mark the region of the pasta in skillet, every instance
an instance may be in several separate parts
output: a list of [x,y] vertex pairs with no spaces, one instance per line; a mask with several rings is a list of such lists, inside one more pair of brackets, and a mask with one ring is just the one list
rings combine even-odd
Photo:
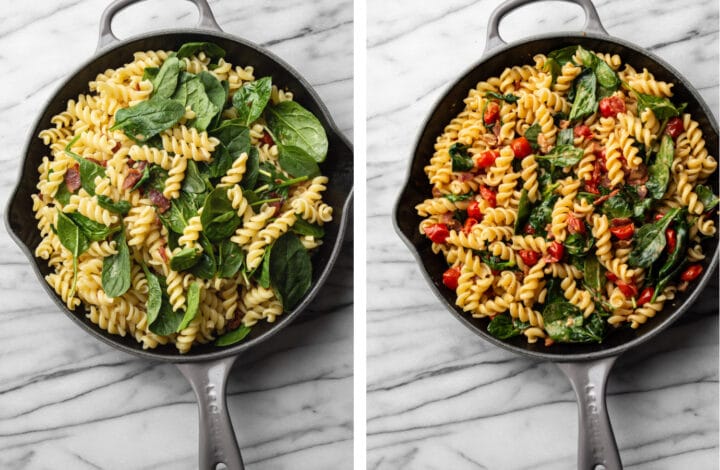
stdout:
[[105,71],[89,84],[89,93],[68,102],[66,110],[51,118],[53,126],[38,134],[51,151],[39,167],[38,194],[31,196],[41,238],[34,255],[47,261],[52,271],[45,278],[71,310],[84,306],[90,320],[111,334],[131,335],[147,349],[173,342],[181,353],[187,353],[194,344],[214,341],[221,347],[239,341],[260,321],[271,322],[297,305],[311,285],[310,251],[322,244],[323,225],[332,221],[332,208],[322,200],[329,179],[321,175],[318,164],[326,158],[328,142],[323,127],[314,115],[292,100],[292,93],[278,89],[268,77],[255,79],[253,67],[234,66],[224,59],[225,51],[211,43],[187,43],[176,52],[152,51],[134,53],[134,60],[117,69]]
[[528,342],[600,342],[612,328],[626,325],[635,329],[652,317],[702,273],[702,238],[715,236],[718,198],[705,182],[716,171],[717,161],[709,155],[699,125],[680,103],[673,103],[673,84],[657,80],[647,69],[639,72],[616,55],[588,51],[579,46],[572,46],[534,57],[534,64],[507,68],[497,77],[490,77],[469,91],[462,110],[437,138],[433,154],[425,168],[433,195],[415,207],[422,220],[418,229],[432,242],[432,251],[445,257],[449,267],[442,277],[446,287],[456,292],[456,305],[474,317],[491,317],[487,330],[501,340],[524,334]]

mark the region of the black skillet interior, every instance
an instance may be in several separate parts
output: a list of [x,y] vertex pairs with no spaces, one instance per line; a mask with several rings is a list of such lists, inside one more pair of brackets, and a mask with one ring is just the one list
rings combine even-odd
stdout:
[[334,209],[334,221],[326,226],[325,242],[313,256],[313,286],[303,302],[292,312],[281,315],[273,325],[263,322],[255,326],[246,340],[234,346],[226,348],[215,347],[211,344],[193,347],[190,353],[180,356],[173,345],[162,346],[152,351],[145,351],[130,335],[123,337],[108,334],[86,319],[84,310],[80,307],[74,312],[69,311],[55,292],[41,279],[43,285],[63,311],[84,328],[107,343],[131,353],[163,360],[192,360],[209,359],[234,354],[267,338],[284,326],[305,307],[320,288],[320,278],[326,277],[339,251],[346,222],[351,210],[349,204],[353,178],[353,158],[352,149],[330,120],[328,112],[306,82],[285,64],[251,44],[221,33],[202,32],[167,32],[140,37],[106,51],[86,63],[73,75],[68,78],[49,102],[30,135],[18,185],[10,200],[6,216],[9,231],[30,259],[37,274],[43,276],[51,272],[44,261],[33,257],[34,249],[41,242],[32,210],[31,194],[36,193],[37,169],[43,156],[49,155],[49,150],[37,136],[40,130],[51,126],[50,117],[65,110],[67,101],[88,92],[88,82],[95,79],[97,74],[109,68],[116,68],[133,60],[133,52],[151,50],[174,50],[187,41],[213,41],[227,51],[226,59],[234,65],[253,66],[255,77],[271,76],[274,84],[293,92],[294,99],[316,115],[327,131],[329,143],[328,158],[320,166],[322,172],[330,179],[322,198]]
[[[675,300],[667,304],[665,309],[636,330],[625,328],[614,330],[602,344],[567,344],[557,343],[547,348],[540,342],[530,345],[522,336],[500,341],[487,333],[488,318],[477,319],[455,307],[455,293],[442,285],[442,274],[447,268],[444,257],[433,253],[428,239],[417,230],[421,219],[415,212],[415,205],[430,197],[431,188],[423,169],[432,155],[434,143],[445,127],[464,107],[463,99],[478,82],[500,74],[505,67],[534,63],[533,56],[539,53],[546,54],[562,47],[579,44],[587,49],[620,55],[624,63],[628,63],[640,71],[645,67],[660,80],[675,83],[673,101],[677,103],[688,102],[687,110],[700,125],[710,155],[717,157],[718,145],[717,125],[710,111],[688,82],[673,69],[636,46],[619,40],[570,33],[561,37],[540,37],[512,45],[492,54],[461,77],[436,104],[419,136],[408,176],[395,208],[394,223],[421,266],[426,279],[431,283],[435,294],[457,318],[472,330],[494,344],[523,354],[550,359],[582,359],[612,355],[652,336],[677,318],[694,300],[711,275],[717,260],[717,236],[704,242],[703,249],[707,257],[704,263],[704,273],[698,287],[679,294]],[[718,193],[718,183],[716,175],[708,183]]]

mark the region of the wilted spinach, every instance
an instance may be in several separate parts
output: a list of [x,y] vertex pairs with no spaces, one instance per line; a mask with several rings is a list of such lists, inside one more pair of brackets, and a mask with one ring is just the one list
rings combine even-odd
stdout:
[[61,243],[73,256],[73,278],[70,291],[67,297],[72,297],[76,291],[77,271],[77,263],[79,255],[85,252],[89,246],[89,242],[78,226],[63,212],[57,211],[57,224],[55,231]]
[[535,123],[526,130],[524,136],[528,141],[533,149],[536,150],[538,149],[537,139],[541,131],[541,128],[539,124]]
[[525,225],[529,219],[531,214],[531,204],[528,198],[528,192],[524,187],[521,192],[518,208],[517,217],[515,221],[514,228],[514,232],[517,236],[521,234]]
[[449,147],[449,154],[451,158],[453,172],[467,172],[474,168],[474,163],[471,157],[467,153],[467,146],[458,142],[456,142]]
[[269,101],[271,93],[272,85],[271,77],[267,76],[254,81],[245,83],[235,94],[232,101],[234,106],[238,113],[238,118],[244,125],[248,126],[253,122],[260,117],[262,113]]
[[187,42],[182,45],[175,55],[179,58],[183,58],[195,55],[202,51],[209,57],[212,59],[217,59],[225,57],[226,51],[216,44],[209,42]]
[[604,323],[597,313],[593,313],[586,320],[578,307],[568,302],[563,301],[559,301],[550,304],[545,307],[542,314],[545,328],[550,338],[559,342],[577,343],[597,341],[601,342],[604,335]]
[[161,307],[163,290],[161,288],[160,282],[157,276],[149,270],[143,262],[142,266],[148,285],[148,293],[146,305],[147,324],[151,326],[157,317]]
[[242,222],[233,208],[227,196],[227,189],[222,187],[218,187],[208,194],[203,205],[203,211],[200,217],[203,228],[203,234],[212,242],[217,242],[229,237],[233,234],[235,230]]
[[666,192],[670,174],[670,170],[674,156],[674,144],[671,136],[664,134],[654,163],[648,169],[648,178],[646,185],[648,191],[648,195],[654,199],[660,200]]
[[569,117],[570,122],[582,118],[594,113],[597,108],[596,92],[597,86],[597,80],[595,75],[591,69],[587,69],[576,78],[574,83],[575,89],[575,95],[574,100]]
[[653,223],[649,223],[644,225],[638,229],[635,235],[635,245],[628,258],[628,264],[635,267],[649,268],[661,255],[666,245],[666,240],[665,231],[670,224],[677,216],[680,212],[680,208],[674,208],[667,212],[663,218]]
[[295,101],[284,101],[273,106],[267,106],[265,114],[266,120],[276,142],[283,146],[292,146],[299,147],[319,163],[325,160],[328,149],[328,142],[324,127],[314,115]]
[[200,282],[196,280],[189,285],[187,292],[185,312],[180,323],[176,328],[176,332],[179,332],[186,328],[189,324],[197,315],[200,301],[200,293],[201,287]]
[[185,106],[177,101],[170,99],[151,99],[127,108],[122,108],[117,111],[115,117],[115,123],[111,130],[123,130],[127,136],[141,143],[148,141],[150,138],[171,127],[177,123],[185,113]]
[[156,76],[152,79],[153,87],[152,97],[156,99],[168,99],[172,97],[177,86],[180,70],[180,61],[175,57],[168,57],[163,63]]
[[120,230],[115,238],[117,253],[104,258],[103,262],[101,279],[103,289],[108,297],[114,298],[123,295],[130,288],[131,282],[131,262],[129,250],[126,240],[124,230]]
[[236,343],[242,340],[251,332],[251,328],[242,324],[239,328],[226,333],[218,338],[215,343],[216,346],[228,346]]
[[519,98],[519,97],[510,93],[504,95],[493,91],[489,91],[485,93],[485,97],[493,98],[502,101],[509,103],[515,103]]
[[583,150],[572,145],[564,145],[556,145],[551,151],[545,155],[537,155],[536,158],[540,161],[547,161],[553,167],[566,167],[575,165],[583,158]]
[[110,235],[122,229],[120,225],[113,227],[106,226],[105,224],[99,223],[77,212],[66,214],[80,229],[87,238],[91,241],[101,241],[106,239]]
[[176,272],[185,271],[193,267],[199,260],[201,253],[194,248],[185,248],[172,256],[170,260],[170,266],[172,270]]
[[296,177],[306,176],[312,178],[320,174],[320,169],[316,161],[300,148],[291,146],[280,146],[278,160],[282,168],[291,176]]
[[304,220],[305,219],[298,218],[291,228],[293,232],[299,235],[306,236],[312,236],[317,239],[324,237],[325,232],[322,226],[315,224],[310,223]]
[[505,314],[501,314],[494,317],[488,324],[487,331],[496,338],[504,340],[521,334],[524,329],[528,328],[531,324],[521,322],[517,319],[513,319],[509,316]]
[[284,311],[291,311],[300,301],[311,286],[312,274],[312,266],[308,252],[295,235],[286,233],[275,241],[269,259],[270,278],[272,285],[283,305]]
[[698,198],[703,205],[704,209],[702,209],[706,212],[714,208],[718,203],[718,197],[716,196],[711,188],[705,185],[700,184],[695,187],[695,193],[697,194]]

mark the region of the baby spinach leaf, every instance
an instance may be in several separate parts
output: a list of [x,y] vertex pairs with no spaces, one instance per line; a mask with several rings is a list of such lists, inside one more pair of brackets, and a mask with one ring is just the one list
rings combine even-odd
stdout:
[[452,163],[452,172],[464,172],[469,171],[474,168],[475,165],[472,159],[467,153],[468,146],[457,142],[450,146],[449,151]]
[[175,57],[168,57],[162,65],[159,70],[156,77],[152,80],[153,86],[153,91],[151,96],[156,99],[167,99],[172,97],[177,86],[180,70],[179,60]]
[[226,333],[218,338],[215,343],[216,346],[228,346],[236,343],[242,340],[250,333],[251,329],[250,327],[243,325],[242,324],[239,328]]
[[236,275],[241,268],[244,262],[244,251],[235,243],[226,238],[220,243],[219,248],[218,271],[218,276],[221,278],[230,278]]
[[[588,319],[584,318],[582,312],[574,305],[568,302],[561,301],[547,305],[543,311],[543,317],[545,328],[549,336],[554,340],[560,342],[578,343],[594,341],[601,342],[604,329],[601,318],[595,314],[591,315]],[[597,316],[598,320],[591,319],[592,316]]]
[[574,63],[574,56],[579,46],[577,45],[573,45],[571,46],[567,46],[550,52],[547,57],[552,59],[556,61],[561,66],[565,65],[566,63],[570,62]]
[[605,201],[601,207],[601,212],[606,215],[609,219],[620,218],[630,218],[633,214],[633,209],[631,205],[625,197],[623,193],[619,192]]
[[55,194],[55,199],[63,205],[68,205],[72,193],[68,190],[67,185],[62,181]]
[[131,284],[131,262],[129,250],[126,240],[124,230],[121,230],[115,238],[116,243],[117,253],[104,258],[103,262],[101,280],[103,289],[108,297],[114,298],[123,295],[129,288]]
[[240,184],[243,190],[250,190],[255,187],[258,179],[259,171],[259,153],[256,147],[252,146],[248,154],[248,158],[246,162],[246,171]]
[[213,278],[217,271],[217,263],[214,246],[209,240],[203,231],[200,236],[199,242],[203,250],[197,263],[189,270],[192,274],[199,278],[208,280]]
[[115,124],[110,130],[123,130],[128,136],[140,142],[145,142],[152,137],[173,126],[181,119],[185,112],[185,107],[179,102],[169,99],[151,99],[137,104],[128,108],[122,108],[117,111],[115,117]]
[[198,194],[205,192],[208,188],[207,187],[208,183],[200,174],[197,164],[192,160],[188,160],[187,164],[187,168],[183,182],[182,189],[184,192]]
[[149,181],[151,174],[150,165],[146,165],[143,170],[140,179],[135,183],[131,189],[131,191],[134,191],[143,186],[148,181]]
[[[243,125],[240,119],[224,120],[219,127],[211,131],[212,135],[220,140],[221,145],[220,150],[216,149],[213,160],[209,166],[209,177],[214,178],[221,177],[227,173],[235,159],[239,157],[242,153],[247,153],[250,158],[251,145],[249,129]],[[246,164],[246,173],[247,173],[247,162]],[[247,178],[246,174],[243,181]]]
[[295,235],[286,233],[275,241],[270,256],[270,279],[272,285],[283,305],[284,311],[291,311],[300,301],[311,286],[312,278],[312,266],[308,252]]
[[175,333],[184,316],[184,312],[182,310],[174,311],[166,293],[161,294],[161,303],[158,314],[155,320],[152,324],[149,324],[149,330],[158,335],[169,335]]
[[508,94],[503,95],[499,93],[491,91],[489,91],[485,93],[485,97],[488,97],[507,102],[508,103],[516,103],[519,98],[519,97],[510,93]]
[[176,329],[178,333],[187,327],[192,320],[196,317],[199,309],[201,285],[199,281],[193,281],[188,288],[187,293],[186,307],[184,315],[180,323]]
[[227,189],[220,187],[209,193],[205,200],[201,216],[201,220],[204,235],[212,242],[217,242],[229,237],[233,234],[235,230],[242,222],[233,208],[227,196]]
[[574,129],[572,128],[561,129],[557,136],[556,145],[573,145],[574,141]]
[[317,239],[324,237],[325,233],[323,227],[316,224],[312,224],[304,220],[305,219],[298,218],[292,227],[293,232],[300,235],[307,236],[312,236]]
[[487,331],[493,336],[499,339],[504,340],[521,334],[523,330],[519,327],[520,323],[505,314],[501,314],[494,317],[488,324]]
[[164,192],[165,182],[169,176],[168,171],[164,169],[157,165],[148,165],[149,169],[149,178],[146,182],[146,188],[150,188],[154,189],[159,192]]
[[596,55],[586,50],[580,46],[578,46],[578,54],[584,66],[592,69],[596,77],[598,84],[607,92],[612,92],[616,90],[620,84],[620,81],[617,75],[607,63]]
[[546,226],[550,223],[553,207],[559,196],[550,194],[552,195],[544,196],[542,203],[541,204],[532,209],[528,221],[529,226],[534,230],[536,236],[544,236],[546,233]]
[[254,81],[245,83],[235,94],[232,101],[234,106],[238,113],[238,118],[247,126],[259,118],[269,101],[272,87],[271,77],[267,76]]
[[635,267],[649,268],[661,255],[666,245],[665,231],[670,224],[680,212],[680,208],[674,208],[667,212],[663,218],[653,223],[649,223],[644,225],[638,229],[635,235],[635,245],[629,256],[628,261],[629,265]]
[[188,73],[184,71],[180,71],[179,77],[178,84],[174,92],[171,97],[172,100],[180,103],[184,108],[187,104],[188,87],[187,82],[195,78],[195,75]]
[[583,150],[572,145],[558,145],[545,155],[537,155],[536,158],[540,161],[546,161],[555,167],[568,167],[576,164],[583,158]]
[[195,76],[185,82],[187,89],[187,95],[186,106],[190,107],[196,115],[190,125],[200,131],[205,131],[213,118],[220,110],[210,99],[207,94],[204,86],[199,76]]
[[490,255],[490,253],[486,252],[479,252],[480,256],[483,263],[487,264],[490,269],[500,271],[507,270],[511,270],[517,266],[514,260],[504,260],[499,257]]
[[524,136],[529,142],[534,150],[538,149],[537,139],[541,131],[541,128],[539,124],[535,123],[526,130]]
[[521,192],[518,209],[517,216],[514,226],[514,232],[517,236],[521,234],[525,225],[530,218],[531,210],[531,204],[528,198],[527,190],[524,187]]
[[698,198],[703,205],[705,213],[706,212],[714,208],[718,203],[718,197],[714,194],[712,189],[705,185],[700,184],[695,187],[695,193],[697,194]]
[[296,102],[292,101],[284,101],[276,105],[267,107],[265,113],[266,120],[276,143],[285,146],[294,146],[302,149],[319,163],[325,160],[328,149],[328,142],[325,130],[319,120],[309,111]]
[[225,57],[226,51],[216,44],[209,42],[189,42],[182,45],[175,55],[179,58],[183,58],[195,55],[202,51],[209,57],[212,59],[217,59]]
[[631,91],[636,98],[638,103],[638,116],[646,109],[651,109],[657,119],[661,121],[680,114],[680,109],[675,106],[669,99],[655,96],[638,92],[630,87],[628,86],[624,86]]
[[654,163],[648,169],[648,178],[646,185],[649,195],[654,199],[658,200],[662,198],[666,191],[670,175],[670,170],[674,156],[674,144],[671,136],[664,134]]
[[669,253],[665,263],[658,272],[658,278],[661,279],[665,277],[669,274],[680,264],[685,260],[685,255],[689,234],[689,229],[688,224],[685,219],[684,214],[680,214],[676,219],[675,227],[676,237],[676,243],[675,250],[671,253]]
[[76,258],[87,250],[89,246],[89,242],[87,238],[76,224],[64,213],[58,210],[57,217],[57,224],[56,229],[58,237],[62,245]]
[[97,176],[104,177],[106,174],[104,168],[90,160],[86,159],[79,155],[71,151],[71,149],[75,142],[80,138],[81,134],[78,134],[69,142],[65,148],[65,153],[72,157],[79,165],[79,169],[82,188],[91,195],[95,195],[95,180]]
[[596,295],[602,295],[603,289],[605,285],[605,269],[596,256],[587,256],[584,261],[584,267],[583,271],[584,277],[584,285]]
[[320,170],[315,160],[299,147],[287,146],[279,146],[279,162],[281,167],[290,175],[294,177],[306,176],[310,178],[320,175]]
[[157,317],[161,307],[162,301],[162,291],[158,277],[151,273],[145,264],[143,262],[142,266],[148,285],[148,295],[146,305],[147,324],[151,326]]
[[582,118],[594,113],[597,108],[596,92],[597,82],[595,75],[591,69],[587,69],[576,78],[574,83],[575,87],[575,93],[574,100],[569,117],[570,122]]
[[191,268],[199,261],[201,254],[199,251],[194,248],[184,248],[170,258],[170,268],[176,272],[185,271]]
[[160,69],[157,67],[146,67],[144,70],[141,80],[149,80],[152,82],[154,81],[158,74]]
[[566,238],[563,244],[567,252],[572,256],[579,257],[583,257],[589,252],[593,245],[595,240],[592,236],[584,236],[579,233],[571,233]]
[[259,285],[266,289],[270,287],[270,256],[272,249],[272,245],[267,247],[263,256],[261,265],[260,274],[258,281]]
[[158,213],[158,216],[169,230],[177,234],[182,235],[185,228],[188,224],[188,220],[196,214],[198,209],[195,205],[192,197],[187,192],[181,192],[178,198],[172,200],[171,202],[170,209],[164,213]]
[[212,74],[206,71],[202,71],[197,75],[204,88],[206,94],[211,103],[214,105],[217,110],[216,114],[222,111],[223,108],[227,99],[227,91],[220,81]]
[[445,198],[452,202],[456,202],[469,200],[475,197],[475,193],[471,191],[471,192],[466,193],[462,194],[451,194],[453,193],[443,195]]
[[104,224],[95,221],[77,212],[69,213],[67,215],[79,228],[86,237],[91,241],[101,241],[106,239],[110,235],[119,231],[121,227],[120,225],[113,227],[109,227]]
[[683,270],[687,263],[687,259],[683,257],[674,269],[659,280],[655,286],[655,290],[651,299],[651,302],[655,302],[658,295],[662,293],[670,282],[677,277],[679,273]]

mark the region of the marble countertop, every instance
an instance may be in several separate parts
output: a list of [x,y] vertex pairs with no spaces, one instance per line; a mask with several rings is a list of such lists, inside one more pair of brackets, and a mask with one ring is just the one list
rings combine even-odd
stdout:
[[[576,468],[577,413],[575,399],[569,383],[555,365],[521,358],[484,342],[448,314],[427,287],[413,258],[394,232],[391,222],[391,207],[397,197],[420,126],[445,88],[482,56],[488,15],[500,0],[429,2],[421,9],[411,0],[388,2],[368,0],[368,104],[367,235],[368,257],[367,425],[368,469],[422,469],[559,470]],[[608,406],[625,469],[718,469],[718,288],[717,275],[698,303],[676,325],[652,341],[621,357],[610,376]],[[642,46],[674,65],[701,92],[714,114],[718,114],[718,3],[714,0],[668,1],[664,2],[601,0],[595,2],[608,33]],[[585,21],[581,8],[562,1],[528,6],[509,14],[499,27],[502,36],[511,41],[546,32],[579,30]]]
[[[191,387],[174,366],[138,359],[104,345],[78,328],[51,302],[3,225],[0,229],[0,291],[3,331],[0,335],[0,469],[197,469],[198,437],[197,408]],[[228,404],[247,469],[349,469],[352,463],[353,376],[353,324],[352,231],[350,227],[344,250],[327,284],[309,310],[269,342],[239,358],[230,376]],[[0,90],[0,136],[4,169],[0,174],[0,206],[3,211],[16,178],[27,133],[60,80],[94,54],[100,15],[109,1],[89,0],[62,0],[55,2],[5,2],[0,23]],[[210,2],[218,23],[226,32],[266,46],[293,66],[315,87],[343,132],[352,138],[353,1],[288,2],[219,0]],[[170,27],[193,27],[198,16],[192,3],[176,0],[151,0],[122,11],[112,26],[119,38]]]

